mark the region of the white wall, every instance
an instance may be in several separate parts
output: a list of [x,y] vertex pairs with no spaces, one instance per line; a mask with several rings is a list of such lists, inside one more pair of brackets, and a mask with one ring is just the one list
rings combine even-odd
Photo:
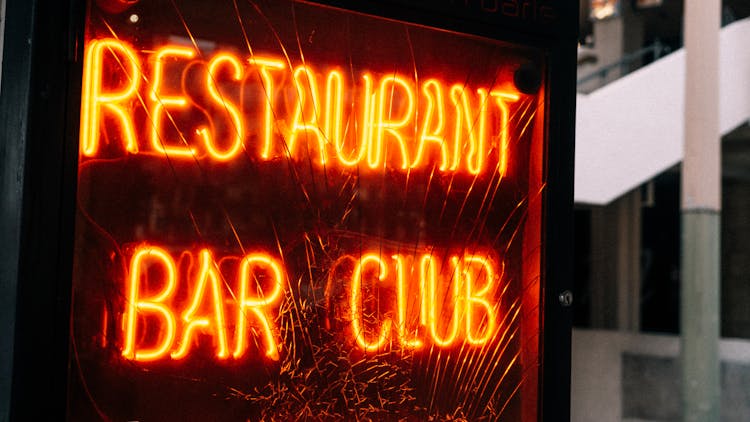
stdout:
[[[581,94],[577,96],[575,183],[575,202],[587,204],[606,204],[681,161],[683,155],[684,127],[685,52],[680,50],[587,95]],[[750,18],[734,23],[722,29],[720,43],[720,128],[723,135],[750,119]]]

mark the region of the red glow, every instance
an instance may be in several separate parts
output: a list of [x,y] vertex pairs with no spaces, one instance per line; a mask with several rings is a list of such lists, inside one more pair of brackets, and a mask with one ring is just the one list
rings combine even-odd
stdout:
[[[401,170],[407,169],[410,162],[405,139],[402,130],[408,126],[413,118],[415,105],[414,94],[411,84],[398,75],[389,75],[381,79],[378,95],[378,107],[376,117],[376,135],[368,150],[368,165],[372,168],[380,168],[384,157],[386,135],[390,136],[396,143],[401,156]],[[406,102],[405,105],[397,106],[399,99]]]
[[[320,164],[326,164],[326,138],[323,133],[318,122],[318,118],[321,114],[321,100],[319,94],[317,79],[311,69],[306,66],[300,66],[294,69],[293,74],[294,83],[297,97],[297,104],[292,121],[288,144],[289,156],[295,156],[295,148],[297,140],[301,133],[305,133],[314,135],[314,142],[317,143],[320,159]],[[326,102],[327,104],[331,103],[332,99],[328,98]]]
[[[174,262],[167,252],[160,248],[147,245],[138,248],[132,258],[130,268],[127,291],[127,309],[125,313],[124,330],[124,344],[122,355],[130,359],[142,361],[147,361],[159,359],[165,356],[173,343],[175,336],[175,317],[170,307],[165,302],[173,295],[176,284],[176,270]],[[159,333],[159,340],[149,349],[136,344],[137,318],[147,314],[157,316],[161,322]],[[148,281],[149,269],[154,266],[161,266],[163,274],[161,280],[164,286],[161,292],[148,299],[141,298],[141,285],[144,279]]]
[[365,336],[362,320],[362,316],[361,305],[362,301],[360,288],[364,277],[365,270],[368,264],[372,263],[376,265],[375,278],[382,281],[387,275],[387,268],[384,263],[377,254],[367,254],[362,257],[357,264],[351,280],[350,302],[352,331],[356,341],[359,346],[366,351],[371,352],[376,352],[384,346],[390,331],[392,320],[387,320],[383,321],[375,341],[368,341]]
[[[211,325],[217,343],[216,358],[221,359],[228,358],[227,343],[227,337],[223,305],[223,299],[222,286],[219,281],[221,277],[217,270],[210,251],[204,248],[199,254],[199,264],[200,268],[192,301],[189,307],[183,314],[184,330],[180,347],[170,355],[174,359],[181,359],[187,356],[196,330],[205,330]],[[206,317],[196,317],[196,313],[204,299],[206,287],[210,284],[212,305],[214,312],[212,318]]]
[[445,126],[445,111],[443,87],[438,80],[431,79],[422,84],[422,90],[427,102],[427,106],[421,132],[419,146],[412,167],[416,168],[424,165],[423,161],[424,151],[428,144],[428,142],[437,143],[440,149],[441,158],[440,171],[446,171],[451,164],[450,153],[443,134]]
[[[367,253],[355,261],[348,297],[353,340],[365,352],[376,352],[387,347],[392,335],[405,348],[421,348],[427,339],[414,337],[415,331],[406,298],[407,292],[418,292],[420,324],[428,328],[429,340],[440,347],[452,347],[460,338],[474,346],[483,346],[495,337],[497,324],[497,304],[490,300],[499,286],[495,263],[488,258],[478,256],[450,257],[450,274],[438,274],[438,262],[431,254],[411,258],[397,253],[387,260],[376,253]],[[150,245],[143,245],[137,248],[131,259],[130,274],[127,290],[128,302],[123,328],[124,347],[121,354],[127,358],[140,361],[158,360],[168,357],[178,360],[188,356],[197,332],[208,333],[214,340],[217,360],[229,357],[223,291],[220,272],[210,250],[204,248],[198,253],[199,269],[195,276],[189,304],[182,314],[181,325],[174,318],[178,305],[171,300],[177,290],[184,287],[186,277],[178,274],[176,262],[165,249]],[[279,347],[270,311],[279,305],[286,284],[287,272],[276,259],[264,253],[253,253],[241,259],[236,279],[237,291],[235,310],[237,317],[232,358],[243,358],[249,344],[247,334],[251,320],[263,339],[266,357],[279,360]],[[363,319],[363,284],[374,282],[388,286],[397,293],[391,307],[396,310],[395,321],[389,318],[380,320],[374,336],[367,335]],[[155,324],[159,340],[151,348],[137,343],[137,332],[146,331],[145,324]],[[164,284],[160,293],[144,299],[140,291],[155,284]],[[206,297],[209,289],[212,315],[198,316]],[[415,286],[410,286],[406,274],[419,273]],[[151,279],[154,267],[162,269],[158,283]],[[181,340],[175,347],[178,327],[182,331]],[[270,287],[261,287],[262,279],[270,279]],[[139,318],[146,315],[158,316],[138,323]],[[410,261],[419,267],[407,268]],[[449,328],[441,327],[448,321]],[[441,292],[441,287],[451,292]]]
[[238,153],[242,146],[242,141],[244,137],[244,126],[240,111],[237,106],[226,99],[219,91],[217,87],[216,78],[220,68],[224,64],[228,65],[232,71],[232,78],[236,81],[240,81],[243,76],[243,69],[238,58],[230,54],[218,54],[210,61],[206,82],[210,95],[214,100],[218,104],[225,110],[231,119],[231,133],[233,137],[230,147],[223,151],[219,150],[214,144],[217,136],[210,136],[208,128],[202,128],[198,130],[204,140],[206,148],[211,157],[218,161],[226,161],[232,159]]
[[151,145],[155,152],[177,157],[192,157],[196,151],[190,146],[182,131],[180,131],[180,138],[175,145],[170,144],[164,137],[162,130],[163,119],[172,119],[168,110],[181,109],[187,108],[187,101],[184,95],[165,94],[162,89],[162,82],[165,72],[165,61],[169,62],[190,59],[195,56],[195,51],[191,48],[175,46],[165,46],[156,51],[152,57],[154,68],[152,79],[153,80],[149,95],[151,101],[150,114],[152,120]]
[[[149,361],[163,359],[169,356],[173,359],[184,359],[189,353],[197,331],[209,331],[216,344],[216,356],[219,360],[228,358],[227,333],[221,276],[210,250],[202,249],[199,253],[199,270],[194,279],[194,291],[189,305],[182,314],[182,323],[179,327],[174,316],[176,304],[171,300],[177,290],[184,287],[186,276],[178,275],[176,262],[164,248],[143,244],[136,249],[131,259],[127,290],[128,298],[123,327],[124,344],[122,354],[126,358],[139,361]],[[247,326],[258,326],[266,343],[266,356],[278,361],[278,348],[274,334],[275,329],[269,319],[270,310],[280,298],[285,282],[285,274],[279,263],[271,256],[264,254],[248,254],[241,261],[237,276],[238,292],[236,307],[237,321],[235,328],[235,346],[232,356],[236,359],[244,355],[248,347]],[[153,267],[160,267],[162,275],[159,279],[164,286],[161,292],[149,298],[142,298],[141,291],[155,283],[151,278]],[[149,327],[158,333],[156,344],[149,347],[136,341]],[[212,316],[196,316],[205,299],[206,289],[210,289]],[[271,276],[273,285],[270,292],[264,293],[260,287],[258,275],[266,272]],[[174,344],[178,327],[182,330],[181,341],[176,348]],[[141,319],[148,314],[159,318]],[[258,291],[255,295],[250,291]],[[252,325],[249,320],[256,321]]]
[[[365,165],[371,169],[390,168],[402,171],[437,166],[441,172],[463,172],[474,175],[483,174],[491,157],[502,175],[507,167],[508,118],[511,104],[519,100],[520,95],[516,92],[453,84],[448,90],[446,82],[431,77],[420,84],[402,75],[384,75],[376,82],[372,73],[365,71],[360,75],[363,86],[347,85],[343,73],[335,68],[320,73],[307,64],[288,69],[278,56],[249,57],[247,67],[233,54],[219,52],[203,63],[206,78],[193,82],[202,87],[221,111],[220,115],[209,115],[209,120],[229,121],[229,140],[218,146],[218,137],[210,127],[186,127],[174,118],[173,113],[187,111],[191,106],[179,87],[163,85],[166,77],[181,79],[187,78],[188,64],[197,60],[194,48],[166,45],[141,59],[125,42],[113,39],[89,41],[86,52],[82,124],[82,154],[87,157],[99,156],[98,140],[104,128],[99,112],[102,106],[119,118],[127,152],[138,154],[142,148],[173,158],[207,158],[221,162],[237,159],[239,150],[258,151],[261,158],[267,160],[282,154],[299,161],[306,150],[313,149],[317,165],[330,165],[332,156],[341,167]],[[228,71],[234,81],[241,82],[247,74],[257,73],[265,98],[261,113],[257,113],[258,103],[244,109],[229,99],[233,94],[219,91],[216,81],[218,74]],[[139,70],[145,62],[152,66],[148,118],[140,121],[123,103],[134,99],[142,76]],[[124,89],[110,93],[102,93],[102,68],[112,60],[127,62],[119,68],[130,82]],[[277,96],[289,92],[295,104],[291,115],[283,115]],[[348,98],[356,91],[360,91],[353,110],[358,118],[344,115],[344,97]],[[248,144],[259,140],[247,127],[262,127],[263,138],[256,147]],[[150,130],[150,146],[145,146],[138,136],[144,126]],[[174,128],[178,138],[169,140],[165,126]],[[447,100],[452,104],[452,119],[446,117]],[[355,123],[359,135],[344,134],[346,126],[353,133]],[[438,157],[425,151],[438,146]],[[197,133],[203,142],[198,143],[191,133]],[[113,54],[104,55],[105,48]]]
[[[135,153],[139,151],[130,110],[130,105],[138,89],[141,78],[136,54],[131,46],[118,40],[111,39],[91,40],[86,49],[84,69],[82,97],[81,126],[81,150],[84,156],[94,156],[99,152],[100,134],[100,128],[102,124],[102,112],[107,111],[114,114],[117,118],[122,133],[123,143],[127,152]],[[119,90],[105,91],[103,86],[105,53],[115,56],[113,60],[120,67],[119,72],[123,72],[126,85]]]
[[[285,282],[285,274],[280,265],[274,258],[264,254],[251,254],[244,257],[241,263],[238,278],[239,287],[238,312],[235,347],[233,354],[234,359],[242,357],[246,350],[247,344],[246,328],[249,317],[247,311],[251,312],[253,317],[260,323],[266,346],[266,356],[274,360],[279,360],[278,349],[273,332],[272,324],[269,320],[268,308],[280,299]],[[263,269],[268,272],[272,278],[273,286],[271,292],[266,293],[260,287],[258,275]],[[250,294],[253,290],[257,291],[256,295]]]

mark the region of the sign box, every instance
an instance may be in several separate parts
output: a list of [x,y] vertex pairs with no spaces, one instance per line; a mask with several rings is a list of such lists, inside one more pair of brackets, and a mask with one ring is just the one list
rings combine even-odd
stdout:
[[[461,27],[410,19],[431,6],[381,4],[383,17],[373,15],[374,8],[286,1],[224,2],[154,0],[128,3],[103,1],[88,3],[83,48],[77,200],[72,281],[68,419],[157,420],[353,419],[368,418],[542,420],[545,400],[567,400],[567,379],[553,372],[568,366],[565,346],[567,316],[555,299],[566,283],[564,269],[553,272],[560,235],[552,229],[554,204],[569,188],[557,186],[555,176],[570,174],[570,162],[554,164],[552,140],[564,138],[572,124],[550,115],[554,108],[556,56],[542,38],[461,33]],[[558,23],[553,5],[529,11],[501,1],[495,7],[439,3],[431,11],[449,7],[466,12],[465,22],[473,15]],[[544,321],[560,311],[562,330]],[[556,397],[542,386],[559,382]],[[554,330],[562,340],[554,343],[545,330]]]

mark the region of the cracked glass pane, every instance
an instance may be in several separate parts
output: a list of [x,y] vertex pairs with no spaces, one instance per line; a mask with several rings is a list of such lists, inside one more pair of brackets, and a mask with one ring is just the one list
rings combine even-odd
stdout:
[[245,1],[152,0],[139,2],[92,2],[88,7],[84,64],[73,297],[69,418],[73,420],[193,420],[445,418],[536,420],[539,396],[545,152],[546,61],[539,50],[297,1]]

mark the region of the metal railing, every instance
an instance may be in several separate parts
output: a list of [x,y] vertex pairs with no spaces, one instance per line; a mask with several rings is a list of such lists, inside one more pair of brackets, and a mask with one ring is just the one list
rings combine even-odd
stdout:
[[619,70],[618,77],[622,77],[635,70],[641,67],[641,64],[633,69],[633,65],[643,58],[647,56],[651,55],[653,61],[655,61],[671,52],[671,48],[657,39],[654,43],[649,46],[643,48],[632,53],[626,54],[618,61],[604,66],[589,74],[582,77],[577,80],[577,84],[579,87],[593,80],[605,80],[612,71]]

